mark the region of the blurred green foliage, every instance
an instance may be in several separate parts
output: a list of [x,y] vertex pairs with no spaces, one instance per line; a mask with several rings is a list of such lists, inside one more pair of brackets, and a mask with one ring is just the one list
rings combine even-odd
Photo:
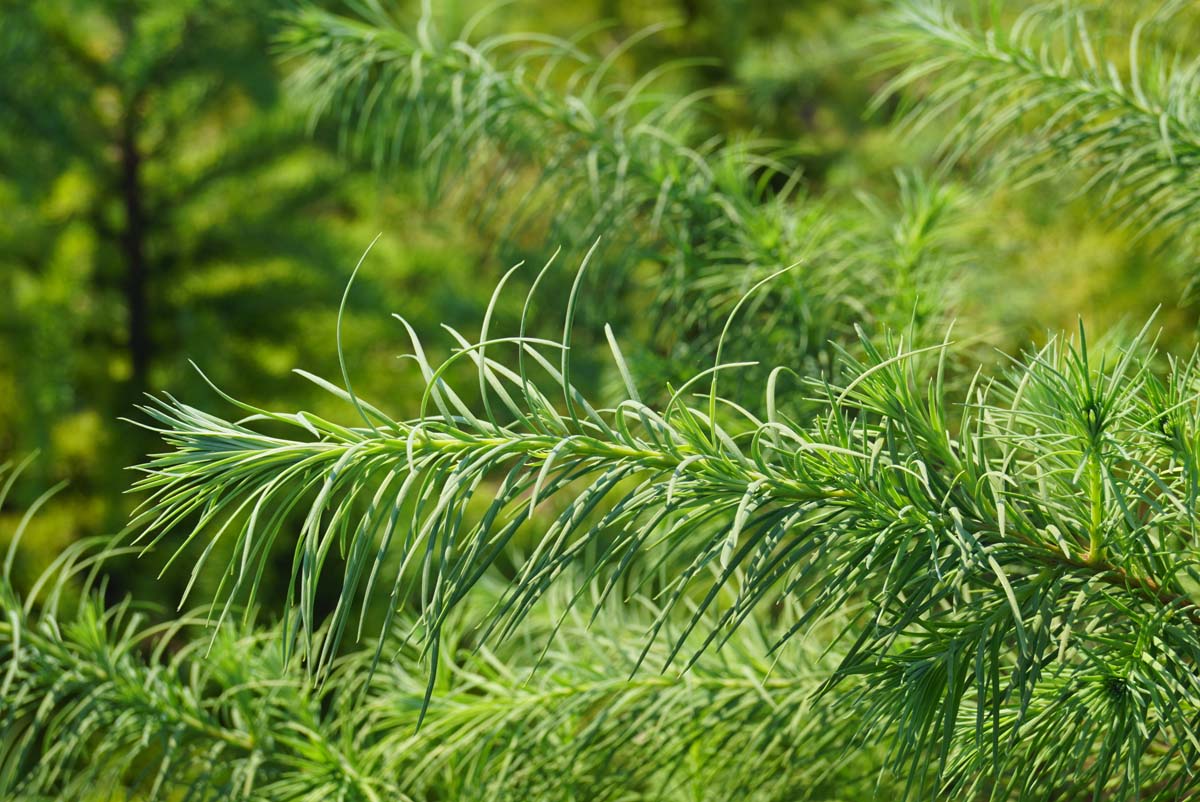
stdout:
[[130,508],[121,495],[129,480],[124,468],[146,453],[154,441],[117,418],[129,415],[145,390],[197,393],[204,385],[190,358],[216,383],[265,400],[304,392],[288,376],[298,363],[329,366],[337,300],[355,260],[377,231],[387,231],[356,298],[346,342],[367,375],[387,376],[391,355],[386,347],[387,312],[414,296],[427,298],[453,319],[457,299],[474,291],[469,277],[478,256],[451,218],[427,214],[401,181],[384,191],[369,175],[349,169],[333,148],[313,136],[284,97],[271,46],[278,2],[87,2],[55,0],[43,3],[5,3],[0,28],[0,177],[0,454],[19,457],[38,449],[31,486],[69,478],[71,488],[39,526],[31,544],[43,561],[75,537],[120,528]]
[[[132,507],[127,467],[155,446],[154,440],[121,420],[146,390],[197,399],[208,392],[191,359],[221,388],[254,404],[322,409],[333,401],[289,372],[297,366],[328,377],[339,373],[334,338],[338,300],[355,263],[377,233],[382,234],[350,296],[342,335],[356,389],[405,413],[415,405],[396,355],[404,334],[388,313],[401,312],[423,333],[439,323],[474,327],[502,268],[524,255],[519,241],[497,249],[499,233],[475,221],[478,191],[462,191],[432,204],[420,180],[404,168],[381,175],[342,152],[334,126],[311,129],[283,85],[288,69],[272,48],[284,3],[267,0],[0,0],[0,462],[41,452],[5,515],[18,517],[40,489],[66,478],[70,489],[36,520],[22,553],[31,576],[72,540],[121,528]],[[670,62],[681,66],[663,79],[673,92],[707,94],[706,135],[785,143],[806,191],[829,202],[856,205],[859,191],[894,199],[896,167],[933,164],[943,131],[896,134],[894,100],[870,116],[864,110],[887,77],[872,65],[870,22],[884,4],[875,0],[769,2],[745,0],[526,0],[492,10],[485,23],[493,29],[584,36],[591,51],[606,53],[654,28],[616,61],[619,73],[637,77]],[[985,261],[968,266],[967,293],[954,311],[971,339],[1007,348],[1083,317],[1096,326],[1139,325],[1161,302],[1183,295],[1185,273],[1155,268],[1162,254],[1096,215],[1094,206],[1051,183],[1029,189],[979,190],[967,204],[963,229]],[[1185,343],[1193,333],[1194,310],[1177,303],[1159,314],[1169,339]],[[483,4],[452,1],[437,12],[452,31]],[[130,576],[145,597],[175,598],[179,584],[153,584]],[[981,165],[968,160],[955,168],[967,183]],[[398,3],[396,16],[416,19],[418,7]],[[567,284],[575,255],[567,255],[563,272]],[[1137,3],[1110,3],[1115,14]]]

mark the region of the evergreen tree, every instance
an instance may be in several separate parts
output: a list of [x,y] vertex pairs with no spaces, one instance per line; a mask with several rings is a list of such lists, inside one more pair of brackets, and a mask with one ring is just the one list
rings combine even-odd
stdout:
[[[281,101],[279,71],[269,52],[277,4],[268,2],[171,2],[51,0],[34,3],[5,1],[0,36],[0,189],[6,212],[0,224],[0,333],[3,339],[0,453],[47,452],[36,468],[44,476],[70,476],[83,507],[98,500],[109,512],[82,514],[92,528],[119,521],[110,501],[121,490],[121,470],[149,445],[129,429],[109,425],[150,387],[182,390],[194,382],[184,366],[188,357],[222,362],[224,378],[251,374],[269,380],[270,341],[293,337],[306,302],[336,294],[353,263],[338,246],[338,188],[346,186],[347,170],[307,136],[302,120]],[[284,281],[289,288],[290,305],[276,303]]]

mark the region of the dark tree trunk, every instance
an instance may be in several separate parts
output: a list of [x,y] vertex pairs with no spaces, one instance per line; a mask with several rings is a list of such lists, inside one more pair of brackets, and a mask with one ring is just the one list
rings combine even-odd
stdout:
[[145,389],[148,369],[152,354],[148,315],[148,274],[145,251],[146,222],[141,179],[141,156],[136,139],[136,111],[132,103],[126,112],[121,132],[120,151],[121,186],[125,217],[121,240],[127,268],[125,290],[128,319],[127,344],[132,369],[131,384],[135,393]]

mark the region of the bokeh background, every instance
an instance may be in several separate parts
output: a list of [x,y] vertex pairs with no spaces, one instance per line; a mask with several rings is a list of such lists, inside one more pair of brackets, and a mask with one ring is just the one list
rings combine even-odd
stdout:
[[[415,164],[378,169],[341,149],[335,125],[310,123],[286,85],[290,67],[275,44],[286,3],[263,0],[0,0],[0,463],[35,456],[1,514],[0,533],[8,533],[44,489],[68,483],[31,524],[20,555],[20,575],[33,578],[72,540],[121,530],[135,505],[129,468],[157,447],[154,436],[128,422],[145,393],[168,393],[203,407],[220,403],[194,365],[223,390],[258,406],[325,411],[341,405],[291,371],[339,376],[335,331],[342,291],[363,250],[380,234],[348,299],[342,342],[357,392],[399,415],[415,411],[420,391],[397,357],[408,344],[391,312],[401,312],[421,333],[435,336],[440,322],[475,332],[496,280],[513,262],[545,259],[548,243],[506,237],[474,213],[482,197],[478,186],[430,194]],[[533,30],[568,37],[587,31],[583,46],[602,55],[650,26],[662,26],[617,59],[617,75],[633,78],[667,62],[682,65],[663,80],[672,92],[709,91],[702,135],[784,142],[807,195],[824,202],[854,205],[860,192],[887,199],[897,193],[896,168],[936,171],[941,132],[897,133],[895,100],[866,111],[889,75],[873,63],[872,29],[883,0],[521,0],[492,10],[484,25],[492,32]],[[961,234],[972,246],[955,312],[981,354],[1018,349],[1082,318],[1097,329],[1139,328],[1157,307],[1166,348],[1190,351],[1197,313],[1189,298],[1189,267],[1097,213],[1097,205],[1066,182],[1003,191],[981,188],[977,173],[987,153],[952,166],[949,178],[973,193],[962,207]],[[149,599],[174,600],[184,576],[155,580],[155,564],[130,565],[114,584]],[[437,3],[437,24],[452,31],[482,6],[465,1]],[[543,326],[562,325],[554,297],[534,312]],[[395,16],[416,22],[418,4],[397,2]],[[1113,3],[1111,14],[1136,9],[1137,2]],[[585,384],[605,380],[582,372]]]

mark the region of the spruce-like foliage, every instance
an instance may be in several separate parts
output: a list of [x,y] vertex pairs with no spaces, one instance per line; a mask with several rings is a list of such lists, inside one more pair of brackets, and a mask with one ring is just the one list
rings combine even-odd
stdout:
[[[163,549],[223,578],[208,614],[154,627],[86,587],[74,612],[58,602],[71,576],[102,571],[82,547],[22,602],[3,575],[0,789],[38,799],[103,781],[155,797],[184,788],[195,798],[838,799],[1188,799],[1200,794],[1200,578],[1196,562],[1200,472],[1200,354],[1158,354],[1152,324],[1127,340],[1061,335],[995,366],[972,368],[936,300],[924,315],[914,301],[956,281],[955,258],[930,254],[950,190],[905,178],[908,215],[859,237],[826,239],[804,260],[799,230],[844,219],[840,205],[818,210],[772,190],[747,149],[690,147],[677,110],[635,90],[614,100],[606,59],[592,65],[576,44],[538,37],[438,40],[427,16],[409,36],[371,1],[358,19],[302,10],[283,44],[318,114],[345,117],[349,138],[382,159],[394,149],[418,156],[435,183],[491,159],[498,216],[518,230],[535,217],[584,244],[615,225],[619,243],[657,264],[669,319],[700,341],[712,364],[673,382],[641,373],[623,354],[621,325],[604,327],[614,391],[585,388],[573,368],[590,273],[624,267],[613,248],[588,252],[563,303],[561,336],[534,335],[528,312],[551,265],[535,275],[513,331],[493,322],[512,271],[499,282],[476,337],[447,327],[449,356],[437,359],[402,317],[419,381],[399,390],[420,403],[407,418],[356,394],[344,358],[341,384],[302,374],[345,402],[346,420],[259,408],[222,394],[223,415],[166,396],[148,401],[136,422],[160,434],[167,448],[141,466],[135,549]],[[970,95],[978,103],[951,136],[951,155],[982,147],[1028,115],[1043,114],[1036,153],[1072,154],[1152,231],[1186,239],[1195,186],[1194,70],[1130,55],[1129,78],[1102,60],[1083,12],[1056,3],[981,34],[935,1],[902,6],[887,33],[907,67],[890,87],[926,93],[917,113],[929,120]],[[261,599],[259,577],[280,539],[295,544],[288,599]],[[890,243],[863,259],[843,259],[845,242]],[[261,607],[279,610],[279,624],[257,630]],[[750,332],[772,325],[752,364]]]
[[[453,616],[444,637],[450,651],[439,660],[438,701],[418,728],[428,677],[416,651],[394,640],[395,657],[375,666],[373,650],[356,649],[340,658],[323,686],[312,686],[298,663],[284,660],[281,630],[213,626],[202,610],[176,619],[129,602],[104,605],[103,566],[122,552],[102,541],[76,543],[23,599],[14,594],[7,559],[0,594],[8,615],[0,625],[0,653],[5,667],[0,684],[0,790],[7,799],[93,798],[94,788],[110,789],[124,798],[377,801],[434,798],[528,799],[533,798],[623,799],[636,792],[655,798],[685,794],[688,785],[703,783],[706,798],[786,799],[811,788],[863,788],[868,761],[833,750],[857,720],[812,699],[832,658],[819,642],[770,656],[771,628],[752,622],[739,630],[722,655],[711,655],[685,674],[631,673],[639,662],[664,666],[665,652],[642,653],[634,633],[653,606],[645,599],[634,609],[609,607],[591,620],[565,610],[563,597],[530,624],[524,635],[547,648],[530,650],[527,641],[494,651],[471,646],[470,617]],[[796,744],[803,744],[803,768],[795,769]],[[495,588],[482,587],[479,595],[495,600]]]
[[[879,217],[859,204],[820,202],[805,196],[799,176],[787,168],[786,149],[770,143],[724,142],[703,133],[702,92],[678,97],[657,87],[673,64],[626,85],[613,78],[614,64],[638,36],[601,58],[591,56],[581,43],[537,35],[474,36],[478,18],[455,37],[443,37],[427,14],[410,34],[375,0],[367,0],[354,18],[311,7],[294,15],[282,39],[282,53],[293,64],[292,87],[316,120],[328,118],[338,123],[347,150],[382,168],[399,161],[419,165],[433,195],[465,185],[476,219],[499,228],[502,242],[524,233],[582,253],[600,239],[606,296],[629,299],[628,273],[642,261],[659,266],[651,291],[668,325],[659,326],[652,336],[680,360],[711,356],[723,322],[748,289],[783,270],[753,301],[738,322],[741,338],[766,339],[753,358],[769,354],[798,368],[829,367],[829,340],[856,343],[855,323],[883,330],[918,321],[935,331],[944,327],[950,307],[945,227],[954,214],[951,190],[901,175],[901,209]],[[628,304],[601,305],[609,322]]]
[[887,50],[881,62],[900,68],[897,76],[880,95],[881,100],[903,89],[917,89],[921,96],[905,123],[915,129],[953,113],[953,126],[944,151],[951,162],[976,153],[997,141],[1006,142],[999,169],[1016,169],[1035,179],[1078,171],[1081,190],[1096,189],[1108,211],[1143,235],[1176,236],[1195,252],[1196,217],[1200,210],[1200,58],[1168,35],[1173,25],[1192,32],[1183,2],[1161,3],[1137,22],[1128,33],[1117,34],[1097,22],[1098,10],[1057,3],[1033,3],[1010,23],[977,7],[968,16],[944,0],[905,3],[879,29],[879,40]]
[[[417,588],[422,638],[435,669],[445,622],[544,504],[564,498],[486,621],[482,642],[512,634],[554,581],[566,574],[581,599],[595,585],[602,599],[638,576],[637,566],[650,561],[665,579],[655,592],[667,601],[648,629],[647,643],[681,620],[668,655],[689,662],[734,631],[766,600],[804,600],[786,635],[825,627],[823,618],[859,603],[855,624],[824,636],[849,642],[828,687],[865,674],[872,735],[894,744],[892,766],[924,791],[923,777],[967,796],[988,787],[1032,798],[1054,787],[1131,792],[1154,784],[1169,798],[1195,783],[1188,768],[1196,759],[1195,707],[1200,634],[1192,556],[1200,438],[1197,359],[1174,363],[1164,379],[1152,372],[1152,350],[1142,338],[1104,358],[1089,350],[1081,335],[1077,344],[1055,341],[990,381],[977,380],[962,397],[948,397],[942,382],[948,345],[909,351],[901,343],[846,366],[847,383],[809,385],[816,407],[806,425],[778,414],[774,380],[761,418],[720,398],[719,380],[738,366],[705,372],[658,410],[641,403],[631,380],[626,398],[612,408],[596,408],[567,380],[569,344],[494,337],[455,351],[477,363],[486,398],[478,410],[467,406],[413,343],[426,382],[427,412],[403,423],[348,395],[364,424],[350,429],[312,416],[247,408],[248,422],[231,422],[172,401],[147,409],[172,449],[149,464],[141,488],[153,493],[140,523],[150,532],[165,531],[194,512],[235,539],[227,586],[230,602],[253,592],[256,561],[280,534],[285,512],[299,505],[305,524],[297,539],[295,614],[302,660],[320,673],[355,619],[358,595],[391,594],[390,611]],[[313,615],[316,583],[335,551],[342,554],[342,599],[325,625]],[[291,426],[296,437],[259,432],[255,420]],[[1082,765],[1064,758],[1064,747],[1090,756]],[[404,557],[390,575],[383,572],[393,549]],[[505,344],[524,354],[498,358]]]

